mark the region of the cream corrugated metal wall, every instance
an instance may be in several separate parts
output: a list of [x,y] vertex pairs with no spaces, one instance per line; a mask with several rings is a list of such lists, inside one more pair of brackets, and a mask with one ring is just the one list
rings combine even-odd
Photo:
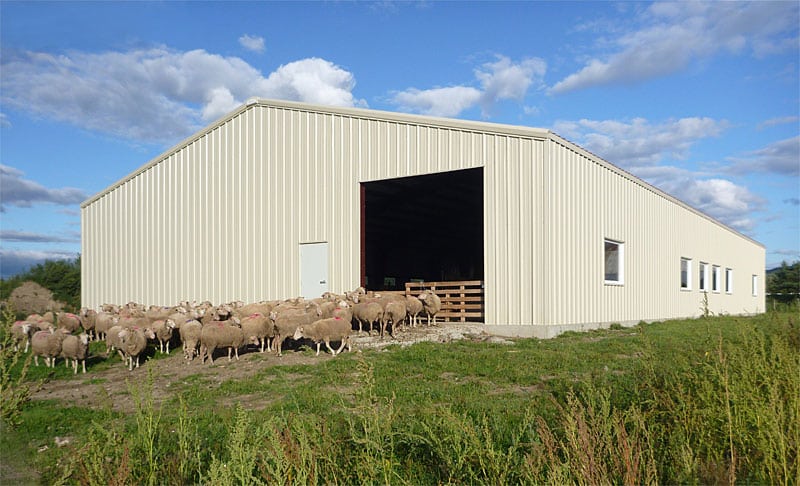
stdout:
[[[537,323],[556,325],[621,322],[695,316],[702,312],[703,295],[698,286],[699,265],[701,261],[720,266],[723,274],[719,292],[708,292],[708,307],[711,312],[736,314],[764,312],[764,248],[655,190],[641,181],[611,166],[568,142],[553,135],[549,144],[549,155],[544,164],[543,182],[547,190],[541,202],[544,209],[547,231],[540,249],[546,296],[537,316]],[[604,284],[604,242],[605,238],[624,243],[624,281],[622,285]],[[680,261],[682,257],[692,259],[692,290],[680,290]],[[726,293],[724,283],[724,268],[733,269],[733,293]],[[761,286],[756,296],[751,295],[751,275],[757,275]]]
[[[351,109],[335,109],[288,102],[262,101],[247,105],[159,157],[82,205],[82,302],[86,306],[134,301],[150,304],[172,304],[187,298],[217,302],[284,298],[299,295],[299,243],[329,242],[329,279],[331,291],[343,291],[357,286],[360,279],[360,182],[480,167],[484,169],[484,262],[487,324],[513,325],[624,321],[698,314],[697,292],[677,292],[680,255],[735,268],[736,291],[749,292],[750,272],[763,280],[763,248],[680,205],[546,131]],[[615,288],[602,285],[602,237],[625,241],[625,286]],[[735,300],[723,294],[708,299],[721,310],[736,313]],[[676,224],[686,228],[685,235],[674,235]]]

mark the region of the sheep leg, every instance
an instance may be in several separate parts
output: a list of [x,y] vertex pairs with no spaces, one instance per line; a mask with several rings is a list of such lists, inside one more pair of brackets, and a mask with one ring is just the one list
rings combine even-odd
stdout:
[[76,359],[75,358],[73,365],[73,374],[76,375],[77,373],[78,364],[78,360]]
[[229,363],[232,359],[231,357],[232,353],[232,347],[228,347],[228,357]]
[[341,344],[337,350],[332,354],[337,355],[342,351],[345,346],[345,338],[343,338],[341,342]]
[[86,372],[86,361],[84,358],[82,361],[81,359],[82,365],[82,371],[84,375]]
[[334,356],[336,356],[337,352],[333,350],[331,346],[330,347],[330,343],[329,339],[325,339],[325,344],[327,348],[331,353]]
[[38,355],[34,355],[34,358],[35,364],[38,368],[39,365],[38,364]]
[[316,352],[316,356],[319,356],[320,352],[321,342],[317,342],[316,344],[317,348]]
[[234,353],[237,360],[238,362],[239,358],[238,347],[234,347]]

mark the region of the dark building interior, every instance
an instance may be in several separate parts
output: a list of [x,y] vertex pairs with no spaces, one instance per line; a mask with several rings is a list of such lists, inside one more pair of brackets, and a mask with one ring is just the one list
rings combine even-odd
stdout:
[[406,281],[441,281],[482,280],[484,269],[483,232],[483,168],[477,168],[435,174],[361,183],[362,236],[362,285],[372,290],[402,290]]

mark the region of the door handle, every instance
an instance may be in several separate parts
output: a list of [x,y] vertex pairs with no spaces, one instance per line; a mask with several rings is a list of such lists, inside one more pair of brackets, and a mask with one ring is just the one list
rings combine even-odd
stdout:
[[318,283],[322,284],[326,284],[326,281],[324,280],[322,280]]

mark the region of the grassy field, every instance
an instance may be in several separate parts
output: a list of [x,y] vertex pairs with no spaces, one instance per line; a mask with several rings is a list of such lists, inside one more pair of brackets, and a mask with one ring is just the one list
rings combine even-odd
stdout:
[[[1,483],[90,484],[390,484],[737,483],[800,484],[800,332],[797,309],[748,318],[720,317],[649,324],[584,333],[568,333],[552,340],[518,339],[511,345],[464,340],[350,353],[308,365],[264,367],[253,374],[220,381],[201,374],[188,376],[173,385],[167,398],[156,400],[147,362],[127,389],[133,411],[125,415],[105,407],[81,408],[54,401],[23,401],[16,426],[4,420],[0,437]],[[2,375],[4,418],[18,394],[47,375],[45,370],[29,368],[22,382],[25,356],[13,364],[14,354],[4,347]],[[103,380],[103,370],[121,363],[95,361],[84,381]],[[70,437],[70,443],[62,448],[54,445],[54,437]],[[48,379],[72,377],[64,367]]]

